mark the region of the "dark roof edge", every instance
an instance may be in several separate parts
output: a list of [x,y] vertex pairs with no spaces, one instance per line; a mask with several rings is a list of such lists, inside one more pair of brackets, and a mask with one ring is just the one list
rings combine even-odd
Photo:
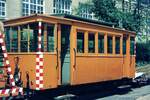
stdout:
[[78,16],[67,14],[53,14],[50,16],[54,16],[66,18],[75,20],[87,22],[96,24],[109,26],[112,27],[116,24],[114,23],[106,22],[97,20],[89,19]]

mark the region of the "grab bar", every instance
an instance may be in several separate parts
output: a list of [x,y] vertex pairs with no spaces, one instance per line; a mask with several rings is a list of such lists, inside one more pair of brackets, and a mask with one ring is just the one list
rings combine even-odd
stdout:
[[59,65],[59,61],[58,60],[59,60],[58,55],[59,57],[58,48],[56,48],[57,57],[57,62],[56,69],[57,69]]
[[74,68],[76,68],[76,49],[74,47],[73,51],[74,49]]

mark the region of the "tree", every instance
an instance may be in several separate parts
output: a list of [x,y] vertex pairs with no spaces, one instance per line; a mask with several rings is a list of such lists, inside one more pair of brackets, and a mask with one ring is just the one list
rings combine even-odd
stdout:
[[[96,18],[99,18],[97,19],[102,20],[108,22],[116,23],[116,27],[119,27],[124,28],[128,30],[139,32],[141,31],[143,25],[143,21],[142,10],[143,8],[141,4],[141,0],[137,0],[136,3],[136,5],[134,9],[133,9],[131,4],[131,0],[129,0],[129,6],[128,8],[124,5],[127,5],[125,4],[125,0],[121,0],[122,5],[122,9],[118,9],[116,6],[116,1],[114,0],[93,0],[93,5],[94,5],[92,9],[92,10],[94,13]],[[125,8],[129,10],[126,11]]]
[[93,6],[91,2],[87,1],[89,2],[81,3],[80,2],[78,7],[73,10],[75,10],[75,14],[82,17],[87,18],[91,18],[92,17],[91,15],[90,17],[86,15],[89,14],[89,15],[92,14],[91,8],[89,7]]
[[95,16],[96,17],[100,20],[108,22],[115,22],[115,23],[119,21],[118,18],[117,16],[116,18],[116,14],[119,15],[117,8],[115,6],[115,1],[113,0],[93,0],[93,6],[92,11],[94,12]]

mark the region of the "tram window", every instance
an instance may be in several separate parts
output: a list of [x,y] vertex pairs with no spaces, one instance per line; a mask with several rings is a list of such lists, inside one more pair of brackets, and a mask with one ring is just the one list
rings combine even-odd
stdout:
[[135,40],[134,37],[131,37],[130,40],[130,54],[133,55],[134,55],[134,44]]
[[27,25],[25,26],[21,26],[21,33],[20,37],[21,35],[20,40],[21,50],[19,51],[23,52],[27,52],[28,50],[28,36],[29,30],[27,29]]
[[18,52],[18,27],[14,27],[12,28],[11,29],[11,52]]
[[48,25],[47,28],[47,51],[50,52],[54,52],[54,25]]
[[77,32],[77,52],[80,53],[84,53],[84,33],[82,32]]
[[95,51],[95,34],[93,33],[89,33],[88,36],[88,52],[90,53],[94,53]]
[[107,45],[108,49],[108,53],[112,53],[112,46],[113,48],[112,41],[112,36],[108,36],[108,40]]
[[29,43],[29,51],[31,52],[35,52],[36,50],[36,49],[35,42],[36,44],[35,37],[36,37],[34,31],[35,30],[29,29],[29,40],[30,38]]
[[123,53],[125,56],[126,52],[126,42],[127,38],[125,37],[123,37]]
[[38,23],[30,23],[29,26],[29,35],[30,33],[29,37],[30,35],[29,40],[29,51],[32,52],[36,52],[37,51],[38,43]]
[[44,30],[42,29],[41,37],[42,37],[41,45],[41,49],[44,53]]
[[98,40],[98,52],[100,53],[104,53],[104,35],[100,35],[99,33]]
[[116,37],[115,48],[115,50],[116,54],[120,54],[120,37]]
[[5,30],[5,40],[7,51],[8,52],[10,52],[10,27],[6,27]]

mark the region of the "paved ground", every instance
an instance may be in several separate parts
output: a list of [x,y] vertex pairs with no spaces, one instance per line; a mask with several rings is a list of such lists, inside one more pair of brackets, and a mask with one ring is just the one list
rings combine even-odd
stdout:
[[128,92],[124,94],[116,94],[102,98],[96,99],[99,100],[150,100],[150,85],[146,86],[145,86],[138,88],[130,88],[132,89]]
[[150,98],[150,94],[148,95],[146,95],[139,98],[136,100],[149,100]]
[[[88,86],[77,88],[74,89],[76,90],[65,92],[65,93],[63,91],[59,91],[60,93],[60,95],[59,96],[55,96],[58,91],[57,92],[55,91],[47,92],[42,92],[35,96],[33,96],[32,100],[53,100],[55,98],[55,100],[150,100],[150,84],[148,85],[143,86],[139,87],[133,87],[130,85],[123,86],[117,87],[113,87],[112,83],[107,86],[100,85],[94,86]],[[66,98],[67,96],[71,96],[71,97],[75,95],[75,98],[71,99],[67,98],[67,99],[63,97],[63,98],[60,96],[66,95],[64,94],[67,93]],[[59,98],[56,99],[56,97],[57,97]]]

